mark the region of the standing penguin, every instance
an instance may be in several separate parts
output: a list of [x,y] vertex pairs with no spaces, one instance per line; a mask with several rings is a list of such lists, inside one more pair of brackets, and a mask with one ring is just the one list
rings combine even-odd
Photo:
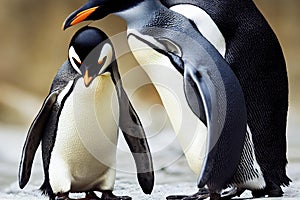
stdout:
[[286,172],[287,159],[286,156],[286,125],[288,105],[288,83],[285,60],[280,45],[276,36],[267,22],[257,8],[252,0],[241,1],[235,0],[220,0],[216,1],[204,0],[161,0],[162,3],[172,10],[178,12],[191,20],[197,28],[219,51],[223,55],[240,82],[245,96],[248,118],[247,122],[253,136],[254,149],[257,160],[262,170],[266,183],[265,189],[252,192],[254,197],[264,196],[266,195],[273,197],[282,196],[283,192],[280,186],[288,186],[291,180],[287,177]]
[[[69,49],[69,59],[62,66],[55,77],[50,91],[39,113],[30,127],[23,150],[19,173],[19,184],[21,188],[25,187],[30,177],[33,159],[40,142],[42,140],[42,151],[45,179],[41,189],[50,196],[50,199],[70,199],[68,196],[69,192],[86,192],[86,199],[99,199],[92,191],[102,191],[102,199],[132,199],[128,197],[117,197],[112,192],[114,186],[116,170],[116,148],[118,137],[118,127],[120,127],[132,153],[136,163],[139,183],[143,191],[147,194],[151,193],[154,182],[152,159],[142,125],[126,94],[123,89],[112,44],[106,35],[97,28],[89,27],[83,27],[72,38]],[[113,101],[114,87],[117,94],[118,103]]]
[[[173,106],[174,98],[158,88],[159,93],[182,146],[190,166],[199,175],[197,187],[201,188],[207,185],[209,190],[211,199],[220,199],[220,191],[229,184],[238,184],[234,179],[244,147],[247,116],[243,93],[238,80],[226,62],[218,52],[195,28],[194,24],[181,15],[166,8],[157,0],[126,0],[122,1],[110,0],[91,0],[69,16],[64,23],[64,29],[86,20],[98,20],[111,13],[118,15],[128,22],[128,42],[133,53],[152,81],[165,84],[166,87],[175,91],[181,105],[181,110]],[[259,178],[260,174],[251,165],[249,174]],[[169,77],[162,73],[162,65],[168,67]],[[153,66],[149,71],[145,65],[152,61],[159,67]],[[140,53],[140,51],[134,51],[139,48],[147,49],[147,54]],[[180,122],[177,117],[183,115]]]

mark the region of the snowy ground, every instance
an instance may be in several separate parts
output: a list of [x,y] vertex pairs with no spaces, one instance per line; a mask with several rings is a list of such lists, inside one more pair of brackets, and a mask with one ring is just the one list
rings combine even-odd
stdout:
[[[196,190],[196,178],[187,166],[185,159],[182,155],[172,134],[169,129],[165,129],[164,134],[151,137],[150,142],[150,147],[155,150],[153,154],[154,165],[157,170],[155,176],[155,186],[152,195],[144,195],[141,190],[138,184],[134,173],[128,173],[133,168],[131,156],[125,152],[128,150],[122,140],[119,148],[117,180],[115,186],[115,194],[122,195],[127,195],[139,200],[152,200],[165,199],[166,196],[173,194],[193,194]],[[19,128],[2,125],[0,129],[0,200],[17,199],[28,199],[32,200],[39,199],[48,199],[41,195],[38,189],[43,180],[43,174],[40,160],[40,152],[35,161],[31,179],[28,185],[22,190],[18,189],[17,178],[18,164],[20,159],[20,155],[25,136],[26,128]],[[292,184],[283,190],[285,191],[284,197],[275,199],[300,199],[300,137],[297,131],[299,126],[297,117],[290,117],[288,132],[289,142],[288,155],[289,159],[288,172],[289,177],[293,180]],[[245,199],[251,197],[250,193],[245,192],[240,198]]]

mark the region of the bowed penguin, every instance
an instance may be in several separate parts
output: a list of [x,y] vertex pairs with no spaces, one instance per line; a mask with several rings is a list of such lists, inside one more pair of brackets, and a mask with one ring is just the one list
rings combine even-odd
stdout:
[[[190,166],[198,175],[198,187],[201,188],[207,185],[209,190],[211,199],[219,199],[221,190],[229,184],[238,184],[234,179],[244,147],[246,135],[247,113],[243,93],[239,82],[227,63],[218,52],[195,28],[194,24],[181,15],[166,8],[157,0],[122,1],[108,0],[91,0],[74,12],[65,20],[63,27],[65,29],[82,21],[103,19],[108,14],[113,13],[125,19],[128,24],[128,39],[129,45],[135,57],[149,76],[152,81],[163,85],[175,92],[180,102],[180,109],[176,108],[171,104],[174,100],[169,94],[157,88],[181,144]],[[260,177],[260,173],[250,166],[249,174]],[[166,66],[169,76],[163,76],[163,66]],[[152,60],[155,64],[150,70],[147,66]],[[139,48],[146,49],[148,54],[140,53]]]
[[[40,142],[42,143],[42,154],[45,178],[44,182],[41,188],[52,199],[70,199],[67,195],[71,192],[86,192],[86,199],[99,199],[93,191],[102,191],[102,199],[122,199],[132,199],[126,196],[116,196],[112,193],[115,181],[116,167],[116,152],[118,136],[118,126],[121,129],[136,162],[138,181],[145,194],[151,194],[154,182],[152,159],[144,131],[142,125],[123,88],[119,73],[112,43],[105,34],[97,28],[89,27],[83,27],[73,36],[69,48],[68,59],[59,70],[53,81],[50,92],[37,116],[30,127],[23,149],[19,172],[19,184],[21,188],[25,187],[30,177],[33,159]],[[117,95],[117,101],[113,101],[114,91]]]
[[188,18],[195,24],[197,28],[219,51],[224,57],[239,80],[241,84],[245,97],[248,115],[247,123],[252,134],[256,158],[262,170],[266,184],[266,188],[252,192],[254,197],[266,196],[275,197],[282,196],[283,192],[280,186],[288,186],[291,180],[287,177],[286,172],[287,159],[286,156],[286,125],[288,105],[288,83],[285,60],[280,45],[276,36],[269,25],[252,0],[247,0],[242,2],[237,0],[220,0],[216,1],[204,0],[160,0],[164,5],[172,10],[181,14]]

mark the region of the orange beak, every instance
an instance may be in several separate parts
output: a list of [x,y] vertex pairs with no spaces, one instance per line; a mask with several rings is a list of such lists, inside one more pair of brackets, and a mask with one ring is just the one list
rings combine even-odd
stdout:
[[86,87],[88,87],[92,81],[93,79],[93,77],[90,77],[89,74],[88,70],[86,70],[84,76],[84,83]]
[[[83,21],[95,11],[99,6],[95,6],[97,7],[93,7],[82,11],[77,14],[72,20],[69,24],[68,26],[72,26],[79,23]],[[66,20],[63,24],[62,29],[63,30],[67,29],[66,28]]]

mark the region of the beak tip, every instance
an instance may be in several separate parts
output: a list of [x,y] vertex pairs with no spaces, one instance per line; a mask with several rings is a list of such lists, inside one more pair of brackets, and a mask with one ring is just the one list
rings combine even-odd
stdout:
[[62,31],[65,31],[66,30],[65,25],[64,23],[61,28]]
[[62,30],[64,31],[68,28],[72,26],[70,22],[68,21],[70,21],[68,17],[63,23],[61,27]]
[[85,79],[84,80],[84,84],[86,88],[89,87],[89,86],[91,82]]
[[88,70],[86,70],[83,78],[84,80],[84,85],[87,87],[89,87],[93,79],[93,77],[89,76]]
[[73,13],[69,15],[65,20],[62,25],[61,29],[64,31],[68,28],[72,26],[74,24],[72,24],[74,20],[76,17],[77,16]]
[[89,79],[84,79],[84,83],[85,87],[89,87],[89,86],[91,82],[91,80]]

